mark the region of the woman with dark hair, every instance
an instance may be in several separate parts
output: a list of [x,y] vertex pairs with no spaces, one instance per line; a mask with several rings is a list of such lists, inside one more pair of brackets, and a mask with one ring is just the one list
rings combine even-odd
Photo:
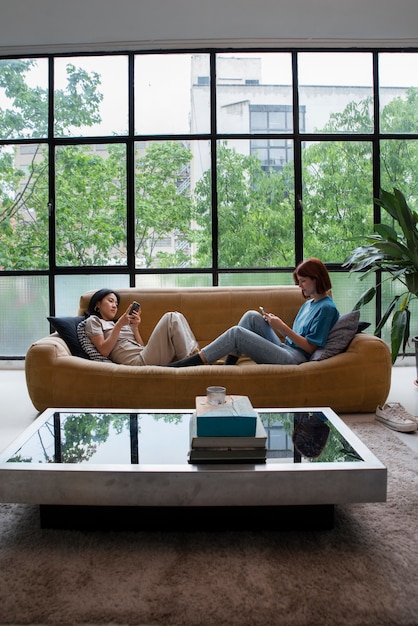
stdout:
[[198,351],[198,344],[185,317],[180,312],[168,312],[163,315],[154,329],[147,343],[143,341],[139,329],[141,321],[141,308],[130,305],[115,322],[114,322],[120,301],[120,297],[118,293],[110,289],[101,289],[92,296],[89,303],[86,323],[82,321],[86,335],[101,355],[117,363],[128,365],[162,365],[174,359],[181,359]]
[[[225,365],[235,365],[240,355],[245,354],[257,363],[282,364],[298,364],[308,361],[315,350],[324,346],[330,330],[339,317],[339,313],[332,299],[327,293],[331,288],[331,281],[325,265],[318,258],[310,258],[298,265],[293,272],[294,283],[299,286],[306,300],[300,309],[291,328],[279,317],[272,313],[260,313],[256,311],[249,311],[244,314],[237,326],[233,326],[196,354],[176,362],[166,364],[171,367],[183,367],[195,365],[210,364],[227,355]],[[283,337],[283,341],[279,338],[278,334]]]

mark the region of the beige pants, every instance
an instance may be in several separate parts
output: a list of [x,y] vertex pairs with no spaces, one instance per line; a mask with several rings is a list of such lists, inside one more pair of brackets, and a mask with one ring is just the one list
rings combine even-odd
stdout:
[[141,347],[135,342],[125,339],[120,339],[112,351],[110,356],[113,361],[127,365],[164,365],[172,361],[181,359],[193,353],[199,349],[198,344],[190,327],[184,315],[178,312],[168,312],[163,315],[155,327],[146,345]]

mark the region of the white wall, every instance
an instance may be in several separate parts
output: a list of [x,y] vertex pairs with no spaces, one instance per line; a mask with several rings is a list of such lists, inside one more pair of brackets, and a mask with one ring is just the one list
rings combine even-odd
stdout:
[[0,16],[0,53],[10,53],[99,49],[152,48],[205,45],[297,45],[375,45],[418,46],[418,0],[163,0],[2,0]]

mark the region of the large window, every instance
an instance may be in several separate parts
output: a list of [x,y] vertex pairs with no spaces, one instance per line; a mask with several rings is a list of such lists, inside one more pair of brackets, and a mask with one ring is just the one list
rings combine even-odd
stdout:
[[[400,187],[414,207],[418,196],[418,50],[358,50],[192,51],[55,55],[26,58],[0,58],[0,292],[2,300],[0,358],[21,358],[32,341],[49,332],[48,314],[76,314],[80,292],[105,286],[177,286],[290,284],[293,266],[308,255],[320,256],[331,269],[337,307],[346,313],[369,285],[341,267],[347,255],[371,230],[379,209],[372,203],[380,188]],[[386,304],[396,286],[391,283],[361,314],[374,325],[376,308]]]

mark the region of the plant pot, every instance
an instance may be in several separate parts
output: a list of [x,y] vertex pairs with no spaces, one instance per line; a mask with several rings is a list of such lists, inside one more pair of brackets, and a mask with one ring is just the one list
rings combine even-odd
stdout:
[[414,343],[415,347],[415,351],[416,369],[416,378],[414,382],[415,385],[418,386],[418,335],[415,336],[411,338]]

